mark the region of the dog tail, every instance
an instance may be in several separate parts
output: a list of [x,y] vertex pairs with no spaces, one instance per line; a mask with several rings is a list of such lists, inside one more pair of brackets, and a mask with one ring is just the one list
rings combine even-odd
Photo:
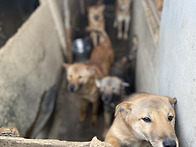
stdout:
[[108,35],[105,31],[105,30],[95,27],[88,26],[86,29],[86,31],[92,32],[93,31],[99,33],[101,37],[100,38],[100,43],[103,42],[108,41],[106,42],[110,42],[111,45],[111,43],[110,39]]

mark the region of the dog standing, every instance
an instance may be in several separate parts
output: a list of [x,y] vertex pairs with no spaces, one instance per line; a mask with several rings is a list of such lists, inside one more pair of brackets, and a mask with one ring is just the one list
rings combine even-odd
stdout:
[[[117,0],[116,3],[116,17],[114,23],[114,27],[117,27],[118,31],[118,36],[117,34],[118,39],[120,39],[125,38],[123,39],[128,39],[128,35],[129,27],[131,19],[131,4],[132,0]],[[123,21],[124,23],[124,33],[123,30]]]
[[99,87],[100,88],[101,96],[104,106],[104,131],[103,135],[105,138],[106,133],[108,130],[111,124],[112,120],[112,116],[113,116],[115,111],[115,107],[121,102],[122,102],[124,97],[125,97],[125,87],[128,86],[129,86],[129,84],[124,82],[120,79],[118,77],[112,76],[107,76],[105,77],[99,81],[99,80],[96,81],[97,87]]
[[64,63],[63,66],[66,68],[67,72],[68,90],[77,94],[80,99],[81,114],[80,115],[80,122],[82,122],[86,119],[87,113],[88,102],[91,102],[93,105],[92,115],[92,119],[91,121],[94,126],[97,122],[98,118],[99,102],[100,93],[98,87],[96,86],[95,79],[100,79],[108,75],[110,70],[111,65],[114,59],[114,54],[110,40],[104,30],[100,30],[96,28],[90,28],[89,26],[88,30],[91,31],[95,31],[99,33],[101,37],[100,43],[101,44],[94,48],[89,61],[88,65],[82,64],[81,63],[69,64]]
[[[90,6],[88,9],[88,23],[90,27],[97,28],[103,30],[105,30],[105,20],[104,15],[105,5],[99,3],[93,6]],[[98,33],[94,31],[93,30],[90,34],[90,36],[93,42],[93,45],[96,46],[99,44],[99,33]]]
[[174,128],[175,124],[175,112],[172,106],[177,102],[176,98],[172,98],[164,96],[153,95],[149,94],[136,94],[132,96],[127,100],[117,105],[115,115],[115,119],[111,127],[106,136],[105,141],[113,145],[113,147],[127,146],[136,147],[179,147],[177,138],[175,132]]

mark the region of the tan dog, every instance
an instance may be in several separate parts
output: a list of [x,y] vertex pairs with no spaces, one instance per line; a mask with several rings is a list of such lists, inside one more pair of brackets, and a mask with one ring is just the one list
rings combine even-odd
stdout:
[[[117,27],[118,29],[118,36],[117,34],[118,39],[125,38],[123,39],[128,39],[128,34],[129,28],[131,17],[131,1],[133,0],[117,0],[116,3],[116,17],[114,23],[114,27]],[[123,21],[124,23],[124,34],[123,31]]]
[[[99,28],[97,29],[105,30],[105,24],[104,13],[105,5],[101,4],[96,4],[98,5],[90,6],[88,9],[88,22],[90,27]],[[93,31],[93,32],[90,33],[90,36],[93,42],[94,46],[97,46],[99,43],[99,35],[98,33]]]
[[113,118],[111,117],[113,116],[115,111],[115,107],[121,102],[122,102],[125,96],[125,86],[129,86],[129,84],[122,81],[122,80],[115,76],[107,76],[102,79],[103,80],[98,81],[97,79],[96,83],[99,88],[100,88],[101,96],[104,106],[104,131],[103,136],[105,137],[106,134],[111,124]]
[[116,116],[112,126],[108,132],[106,136],[105,141],[112,144],[115,147],[119,147],[124,145],[128,145],[132,147],[179,147],[177,137],[176,137],[174,128],[175,124],[175,112],[172,106],[174,104],[177,102],[176,98],[172,98],[164,96],[153,95],[149,94],[136,94],[131,96],[128,100],[119,104],[116,108],[115,116]]
[[[81,99],[81,109],[80,122],[82,122],[86,119],[88,103],[89,102],[93,103],[92,118],[92,124],[96,124],[98,119],[98,115],[99,101],[100,93],[98,87],[96,86],[95,79],[100,79],[109,74],[110,68],[112,63],[114,59],[114,54],[110,40],[105,31],[101,31],[94,29],[99,32],[102,37],[102,39],[100,43],[100,45],[93,49],[88,65],[80,64],[81,63],[69,64],[64,64],[64,66],[67,70],[67,72],[68,90],[71,92],[75,92]],[[89,27],[88,29],[89,31],[93,31],[95,30]]]

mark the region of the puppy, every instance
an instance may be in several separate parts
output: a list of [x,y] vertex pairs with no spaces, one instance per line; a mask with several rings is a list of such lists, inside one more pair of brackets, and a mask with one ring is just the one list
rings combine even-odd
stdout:
[[102,36],[100,42],[101,40],[100,45],[94,48],[89,61],[88,65],[80,64],[82,63],[68,64],[64,63],[63,65],[66,69],[67,70],[67,74],[68,90],[75,93],[80,97],[81,105],[81,109],[80,122],[82,122],[86,119],[88,102],[91,102],[93,105],[92,115],[92,119],[91,121],[94,126],[97,123],[98,117],[99,100],[100,94],[98,87],[96,86],[95,79],[100,79],[108,75],[110,70],[111,65],[114,59],[114,54],[110,40],[105,31],[97,29],[94,29],[89,27],[88,30],[91,31],[97,31]]
[[[118,29],[118,36],[117,34],[118,39],[123,39],[121,38],[127,39],[128,37],[129,26],[131,18],[131,1],[133,0],[117,0],[116,3],[116,17],[114,23],[114,27],[117,27]],[[123,21],[124,23],[124,33],[123,30]]]
[[178,140],[176,136],[174,128],[175,124],[175,112],[172,106],[174,104],[177,102],[176,98],[172,98],[168,97],[149,94],[136,94],[132,96],[127,100],[117,105],[115,115],[115,119],[113,123],[106,136],[105,141],[112,144],[115,147],[125,146],[138,147],[178,147]]
[[124,82],[120,79],[118,77],[112,76],[107,76],[105,77],[99,81],[100,80],[96,80],[97,87],[99,87],[100,88],[101,96],[104,106],[104,131],[103,135],[105,138],[105,135],[109,128],[111,124],[113,118],[112,117],[115,111],[115,107],[118,106],[116,105],[123,101],[123,99],[125,96],[125,86],[129,86],[129,84]]
[[[90,27],[99,28],[97,29],[105,30],[105,24],[104,13],[105,5],[98,3],[97,5],[91,6],[88,8],[88,23]],[[93,31],[93,32],[90,33],[90,37],[92,38],[93,44],[95,46],[97,46],[99,43],[99,33]]]

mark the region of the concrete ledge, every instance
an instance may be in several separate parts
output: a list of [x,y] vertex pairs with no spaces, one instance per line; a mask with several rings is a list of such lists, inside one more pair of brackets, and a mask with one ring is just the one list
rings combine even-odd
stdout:
[[64,141],[54,140],[50,140],[44,139],[46,140],[40,139],[28,139],[17,137],[8,137],[0,136],[0,146],[3,147],[36,147],[69,147],[111,147],[113,146],[109,144],[104,142],[99,141],[95,136],[90,142],[74,142]]

